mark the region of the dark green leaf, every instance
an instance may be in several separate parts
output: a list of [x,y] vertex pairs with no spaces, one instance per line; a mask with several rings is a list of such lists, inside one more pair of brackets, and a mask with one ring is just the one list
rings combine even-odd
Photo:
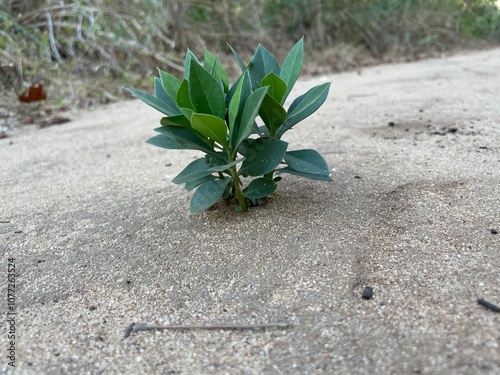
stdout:
[[170,97],[171,99],[176,100],[178,90],[181,84],[180,80],[174,76],[166,72],[159,69],[159,73],[163,88]]
[[203,183],[209,181],[214,180],[217,178],[215,176],[211,175],[206,175],[206,176],[190,181],[185,183],[185,189],[188,191],[190,191],[197,187]]
[[150,106],[156,109],[165,115],[170,116],[178,114],[179,112],[177,108],[174,108],[167,103],[156,97],[146,92],[141,91],[136,89],[126,88],[127,92],[128,91],[141,100]]
[[241,78],[229,104],[228,115],[229,113],[229,126],[232,140],[235,141],[240,127],[241,118],[245,103],[248,97],[252,92],[249,73],[245,72],[241,77]]
[[177,115],[175,116],[163,117],[160,122],[160,124],[164,126],[168,125],[179,126],[189,128],[191,127],[190,121],[183,115]]
[[309,174],[322,175],[327,177],[330,175],[327,163],[323,158],[317,151],[310,149],[305,149],[303,150],[299,150],[286,152],[284,159],[288,166],[296,171],[305,173]]
[[146,143],[159,147],[167,149],[182,149],[181,145],[177,142],[168,136],[164,134],[160,134],[149,138],[146,142]]
[[193,149],[202,151],[208,153],[216,153],[214,149],[200,136],[194,130],[182,127],[168,125],[155,129],[157,131],[168,136],[174,140],[179,144],[179,149]]
[[210,207],[218,201],[224,194],[227,185],[231,182],[231,178],[225,177],[227,178],[209,181],[202,184],[198,187],[193,196],[191,202],[191,212],[197,212],[202,211]]
[[194,107],[191,101],[189,94],[189,85],[187,80],[183,80],[178,90],[176,100],[179,107],[182,108],[194,109]]
[[263,87],[256,90],[249,95],[245,103],[236,137],[230,140],[234,140],[233,149],[237,149],[240,143],[251,135],[253,131],[253,127],[255,119],[257,115],[262,102],[265,96],[267,91],[267,87]]
[[190,69],[191,63],[193,60],[199,64],[199,60],[197,58],[192,52],[192,51],[188,49],[186,54],[184,66],[184,79],[189,81]]
[[228,147],[227,136],[227,127],[225,121],[218,117],[212,115],[200,113],[193,113],[191,120],[191,124],[192,128],[198,131],[205,136],[215,141],[224,146]]
[[252,86],[254,90],[259,87],[260,83],[264,77],[268,74],[272,72],[279,76],[280,74],[280,68],[278,63],[275,58],[266,48],[261,45],[260,44],[251,61],[251,65],[249,69],[250,73]]
[[306,118],[316,111],[324,102],[327,99],[330,83],[326,83],[315,87],[296,99],[292,104],[288,110],[287,117],[285,121],[277,131],[275,136],[279,138],[294,125]]
[[259,116],[261,117],[270,133],[272,137],[278,128],[282,125],[285,120],[287,115],[285,110],[274,98],[267,94],[266,94],[262,103],[259,110]]
[[267,94],[273,98],[280,104],[282,104],[282,99],[287,89],[287,86],[283,80],[273,72],[271,72],[264,77],[261,82],[261,87],[269,86]]
[[253,176],[264,175],[274,170],[279,165],[283,158],[287,149],[288,143],[274,138],[259,138],[249,143],[245,150],[245,155],[246,159],[243,163],[239,172],[239,174],[243,174]]
[[154,80],[154,86],[155,96],[159,99],[166,103],[170,107],[176,110],[178,115],[181,113],[177,106],[177,103],[173,100],[170,97],[166,92],[163,87],[160,78],[156,77]]
[[192,103],[197,112],[214,115],[222,119],[225,117],[225,106],[224,93],[216,79],[199,64],[197,63],[192,63],[190,67],[190,78],[188,83],[189,87],[189,95]]
[[314,180],[328,181],[332,181],[331,177],[329,176],[315,174],[311,174],[297,171],[289,167],[285,167],[285,168],[278,169],[275,171],[280,172],[287,173],[299,176],[308,178]]
[[193,161],[180,172],[171,182],[178,184],[189,182],[206,176],[212,174],[208,172],[209,166],[205,158],[200,158]]
[[228,45],[236,59],[237,60],[240,67],[243,73],[244,72],[247,70],[247,64],[245,63],[237,52],[238,51],[234,50],[228,43]]
[[224,88],[224,92],[228,92],[228,77],[226,72],[223,66],[219,60],[211,53],[207,50],[205,50],[204,57],[204,68],[212,74],[216,80],[222,82]]
[[236,160],[232,162],[227,164],[214,166],[209,168],[208,171],[211,172],[222,172],[227,170],[233,166],[234,166],[244,161],[245,160],[245,156],[241,158]]
[[303,62],[303,38],[301,38],[290,51],[284,61],[281,71],[280,76],[286,84],[286,91],[280,103],[283,104],[294,86],[302,68]]
[[266,177],[261,177],[263,178],[258,178],[253,180],[243,191],[243,195],[248,198],[254,198],[254,199],[267,197],[274,192],[277,186],[276,182],[271,179]]

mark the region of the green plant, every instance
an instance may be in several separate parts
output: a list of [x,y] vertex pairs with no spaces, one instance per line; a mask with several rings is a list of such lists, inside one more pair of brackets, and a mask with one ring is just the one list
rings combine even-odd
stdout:
[[[235,50],[231,48],[242,70],[241,76],[229,88],[228,76],[222,65],[214,55],[205,50],[203,63],[188,49],[184,66],[184,79],[180,80],[168,73],[160,70],[154,81],[154,95],[134,89],[126,89],[146,103],[166,115],[161,120],[161,127],[155,129],[159,134],[146,141],[153,145],[168,149],[192,149],[202,151],[206,155],[193,161],[173,179],[173,183],[183,183],[188,191],[196,189],[191,201],[191,211],[196,212],[210,207],[221,198],[234,202],[238,211],[246,211],[252,200],[267,197],[274,192],[281,177],[274,177],[274,172],[287,173],[317,180],[331,181],[327,164],[317,151],[309,149],[288,151],[288,143],[280,139],[284,133],[313,113],[321,106],[327,97],[330,83],[316,86],[294,100],[287,111],[283,106],[299,75],[303,62],[303,39],[290,50],[281,68],[274,56],[260,44],[250,61],[247,65]],[[243,188],[246,177],[254,178]],[[259,116],[263,124],[259,126],[255,120]]]

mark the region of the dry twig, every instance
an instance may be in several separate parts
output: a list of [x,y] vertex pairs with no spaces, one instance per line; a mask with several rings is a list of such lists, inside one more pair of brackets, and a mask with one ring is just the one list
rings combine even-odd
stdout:
[[128,338],[131,334],[138,331],[160,330],[248,330],[255,329],[278,328],[288,328],[291,324],[279,322],[277,323],[249,324],[227,324],[205,325],[167,325],[163,326],[145,325],[137,325],[134,323],[130,324],[125,333],[124,339]]

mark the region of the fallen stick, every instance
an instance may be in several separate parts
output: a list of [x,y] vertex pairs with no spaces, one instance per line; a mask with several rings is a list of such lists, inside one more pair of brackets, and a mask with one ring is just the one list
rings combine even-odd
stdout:
[[128,338],[132,333],[140,331],[159,330],[245,330],[254,329],[277,328],[286,328],[291,325],[287,323],[274,323],[252,324],[246,324],[248,325],[240,324],[230,324],[208,325],[167,325],[163,326],[145,325],[137,325],[134,323],[130,324],[125,333],[124,339]]

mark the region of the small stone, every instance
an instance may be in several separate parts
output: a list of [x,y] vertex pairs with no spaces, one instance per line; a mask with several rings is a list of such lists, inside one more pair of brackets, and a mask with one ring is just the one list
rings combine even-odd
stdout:
[[498,234],[498,233],[497,229],[492,228],[491,230],[490,228],[490,233],[493,234]]
[[393,127],[395,126],[395,123],[393,121],[389,121],[391,122],[388,122],[388,126]]
[[367,300],[372,298],[373,294],[373,289],[371,287],[367,286],[364,290],[362,294],[362,298]]

